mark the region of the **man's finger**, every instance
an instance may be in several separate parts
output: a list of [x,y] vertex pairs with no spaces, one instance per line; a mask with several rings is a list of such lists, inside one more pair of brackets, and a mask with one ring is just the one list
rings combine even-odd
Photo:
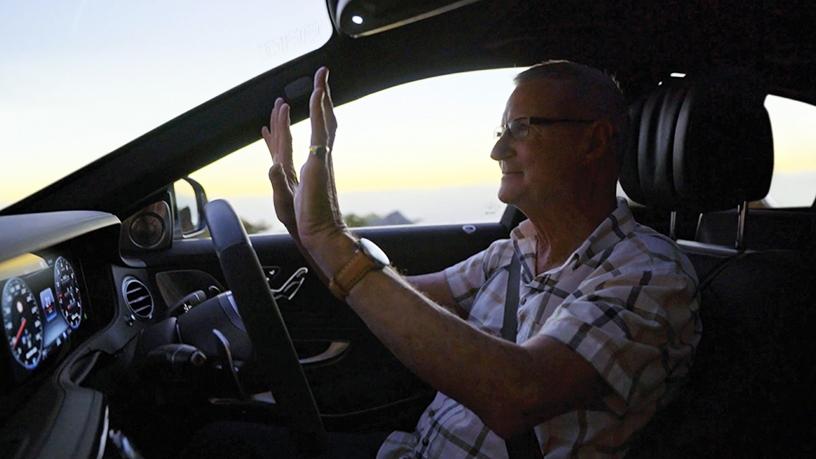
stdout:
[[270,114],[269,126],[263,126],[261,130],[261,135],[265,142],[274,163],[276,161],[277,137],[277,130],[275,122],[279,108],[284,99],[278,97],[275,102],[272,110]]
[[261,135],[264,140],[266,144],[271,158],[274,165],[278,162],[276,152],[277,148],[277,144],[274,133],[270,131],[268,127],[264,126],[261,130]]
[[275,164],[268,170],[268,177],[273,190],[273,197],[282,204],[288,200],[290,201],[294,198],[292,192],[293,188],[286,175],[281,164]]
[[276,102],[275,107],[273,111],[273,117],[271,121],[272,125],[279,134],[283,125],[281,124],[282,118],[282,113],[284,109],[288,104],[285,104],[280,97]]
[[268,176],[274,192],[277,193],[283,190],[288,188],[285,175],[282,166],[279,164],[273,164],[270,168],[268,172]]
[[289,104],[283,103],[277,109],[276,117],[275,121],[276,141],[278,149],[278,154],[285,156],[291,149],[291,137],[289,117]]
[[328,139],[322,107],[322,99],[324,92],[322,88],[314,90],[311,97],[310,102],[311,139],[311,145],[319,145],[326,146]]
[[322,102],[322,106],[325,124],[328,136],[328,142],[330,147],[333,146],[335,135],[337,128],[337,121],[333,109],[333,103],[330,97],[328,83],[326,83],[325,92]]
[[328,120],[330,119],[336,121],[333,110],[333,101],[331,96],[331,92],[330,85],[328,81],[329,77],[329,71],[326,67],[322,67],[325,71],[320,82],[325,91],[325,95],[323,99],[323,105],[325,118]]
[[331,92],[330,85],[328,81],[329,75],[329,70],[324,67],[322,68],[325,69],[325,73],[323,77],[322,84],[325,91],[325,95],[323,101],[324,107],[324,111],[327,119],[331,118],[336,120],[333,110],[333,101],[331,96]]
[[322,154],[310,152],[309,156],[300,171],[302,181],[300,185],[300,196],[304,200],[303,205],[310,210],[324,209],[328,208],[330,202],[329,191],[329,175],[327,165],[327,161],[325,153]]
[[330,190],[330,194],[336,205],[337,195],[332,157],[333,153],[333,144],[335,139],[335,135],[337,127],[337,121],[333,109],[333,104],[330,93],[330,86],[328,82],[329,72],[324,66],[325,72],[324,78],[317,83],[321,83],[325,91],[322,103],[323,112],[328,136],[327,143],[329,150],[327,154],[327,158],[328,178]]
[[283,142],[286,149],[290,154],[291,159],[291,141],[292,139],[290,127],[291,123],[290,116],[290,106],[284,102],[279,111],[279,115],[280,137],[280,141]]
[[323,100],[325,96],[325,85],[327,74],[327,68],[321,67],[315,74],[313,91],[311,96],[309,105],[310,109],[310,117],[312,130],[311,139],[311,145],[328,145],[328,136],[323,109]]
[[279,127],[280,125],[278,140],[278,159],[283,167],[283,171],[288,181],[292,187],[296,186],[298,182],[297,175],[293,162],[292,149],[292,138],[290,126],[290,106],[284,103],[279,110]]
[[270,128],[274,128],[275,124],[275,120],[280,107],[284,101],[283,102],[283,98],[279,97],[275,100],[273,107],[273,109],[270,114],[270,120],[269,124]]
[[283,99],[279,97],[275,100],[274,106],[273,104],[273,109],[270,114],[269,125],[269,129],[273,136],[273,140],[277,135],[277,119],[280,108],[283,103]]

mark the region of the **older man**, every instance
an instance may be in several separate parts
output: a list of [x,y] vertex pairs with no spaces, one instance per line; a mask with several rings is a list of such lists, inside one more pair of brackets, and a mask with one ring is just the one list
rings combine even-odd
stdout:
[[[696,297],[697,282],[692,266],[671,240],[635,222],[625,201],[616,199],[618,159],[626,128],[625,102],[615,82],[598,70],[567,61],[551,61],[521,72],[506,106],[491,157],[498,162],[502,175],[498,198],[522,210],[528,218],[512,231],[510,239],[497,241],[482,252],[441,272],[406,278],[387,266],[369,241],[361,242],[344,227],[334,188],[331,148],[336,128],[325,67],[317,71],[310,106],[312,132],[310,154],[301,171],[299,184],[292,163],[288,107],[280,98],[275,104],[268,127],[261,130],[274,159],[270,174],[278,216],[299,243],[304,254],[321,271],[334,293],[345,300],[382,342],[409,368],[439,391],[412,433],[394,432],[381,445],[378,457],[507,457],[505,439],[532,430],[544,456],[623,456],[630,435],[643,426],[686,374],[700,334]],[[516,341],[500,338],[505,308],[518,306]],[[519,279],[508,287],[514,258],[519,260]],[[517,289],[518,304],[506,305],[506,295],[514,296]]]

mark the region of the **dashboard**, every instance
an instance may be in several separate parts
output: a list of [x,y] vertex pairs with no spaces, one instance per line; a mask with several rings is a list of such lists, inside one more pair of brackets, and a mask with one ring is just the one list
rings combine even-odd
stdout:
[[0,263],[0,312],[7,351],[11,358],[13,383],[19,383],[31,372],[37,369],[40,364],[66,344],[73,333],[81,327],[84,312],[82,299],[83,295],[77,271],[67,254],[27,253]]
[[112,319],[120,315],[115,296],[111,294],[110,270],[118,255],[116,248],[120,222],[115,215],[92,211],[64,211],[0,216],[0,320],[3,330],[0,346],[0,456],[26,458],[31,457],[92,456],[95,451],[104,451],[104,444],[100,444],[100,433],[107,428],[107,406],[103,393],[81,386],[81,381],[103,352],[121,348],[121,342],[131,338],[137,330]]
[[[190,413],[164,407],[187,399],[165,396],[180,394],[201,403],[203,395],[223,393],[232,398],[232,384],[223,385],[223,366],[203,365],[202,358],[217,354],[209,328],[196,328],[196,318],[210,319],[206,311],[222,312],[224,296],[213,296],[210,309],[197,305],[200,314],[185,315],[191,328],[185,329],[187,343],[201,337],[200,350],[212,345],[212,352],[195,354],[186,367],[179,353],[193,347],[180,342],[182,330],[168,305],[184,307],[188,303],[180,302],[192,292],[200,303],[205,291],[223,292],[223,286],[207,272],[195,269],[166,269],[156,274],[150,259],[130,258],[122,251],[123,225],[116,216],[102,212],[72,211],[0,216],[0,345],[0,457],[28,458],[87,458],[114,457],[128,450],[131,437],[146,445],[145,435],[184,431],[171,420],[185,419]],[[242,355],[240,325],[228,328],[237,319],[228,315],[216,316],[235,356]],[[160,428],[154,414],[168,414],[168,428]],[[212,248],[209,241],[190,241],[189,246]],[[203,405],[207,411],[221,412],[226,407]],[[158,441],[151,448],[173,443]],[[253,382],[249,368],[246,379]],[[182,375],[187,383],[179,385]]]

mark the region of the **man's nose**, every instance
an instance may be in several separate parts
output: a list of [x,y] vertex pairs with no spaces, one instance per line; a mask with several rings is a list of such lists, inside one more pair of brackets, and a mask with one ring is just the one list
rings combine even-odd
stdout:
[[499,138],[498,138],[492,150],[490,155],[491,159],[498,161],[512,156],[512,150],[509,144],[509,133],[506,133]]

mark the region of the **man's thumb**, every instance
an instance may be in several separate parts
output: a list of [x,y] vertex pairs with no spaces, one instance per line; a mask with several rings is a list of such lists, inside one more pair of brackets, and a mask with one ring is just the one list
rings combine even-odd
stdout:
[[268,176],[274,192],[278,193],[281,192],[287,188],[286,177],[281,164],[274,164],[269,168]]

